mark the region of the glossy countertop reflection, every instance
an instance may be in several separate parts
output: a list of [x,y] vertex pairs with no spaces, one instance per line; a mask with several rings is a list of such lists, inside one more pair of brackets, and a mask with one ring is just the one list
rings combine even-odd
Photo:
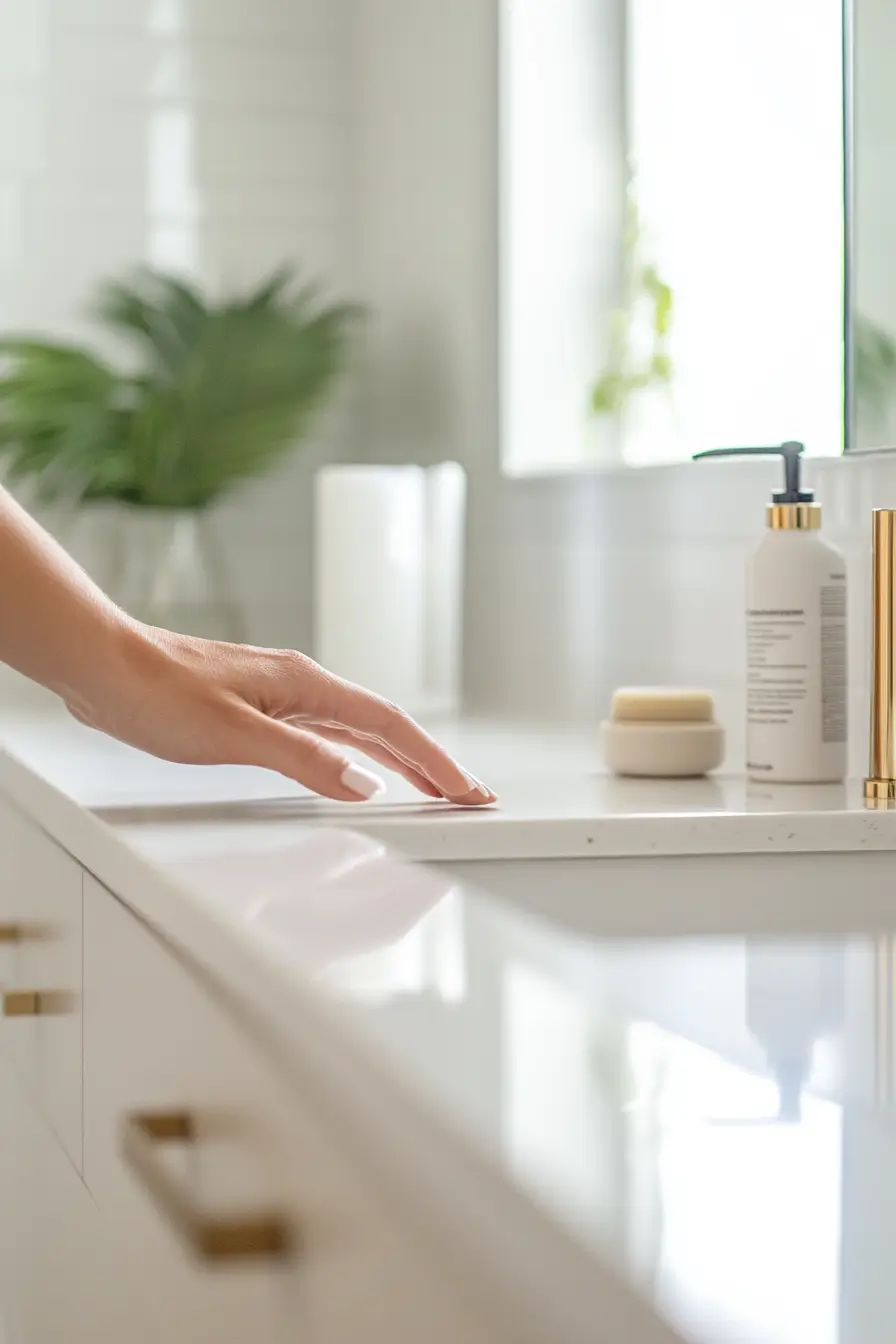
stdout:
[[685,1337],[706,1344],[879,1344],[896,1338],[896,1278],[890,1269],[896,1211],[896,1126],[893,1115],[893,936],[856,933],[837,939],[752,937],[613,940],[572,934],[552,920],[533,918],[457,888],[440,899],[392,944],[335,959],[317,972],[328,991],[352,1006],[362,1028],[427,1094],[556,1216],[614,1261]]
[[896,930],[864,922],[856,888],[846,884],[833,900],[844,934],[820,937],[811,899],[804,902],[801,927],[780,937],[770,905],[768,927],[723,937],[699,933],[699,899],[678,894],[674,917],[687,935],[616,937],[612,890],[572,927],[559,916],[551,887],[526,911],[481,893],[445,870],[405,864],[373,837],[326,828],[281,834],[277,847],[260,830],[219,832],[213,850],[171,828],[125,827],[121,836],[185,891],[252,937],[343,1011],[361,1039],[418,1096],[599,1256],[610,1260],[684,1338],[696,1344],[891,1344],[896,1335],[896,1278],[890,1266],[896,1223]]

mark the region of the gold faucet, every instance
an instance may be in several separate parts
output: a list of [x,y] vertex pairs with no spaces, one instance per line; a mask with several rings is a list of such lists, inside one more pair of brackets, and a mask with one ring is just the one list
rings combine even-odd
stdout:
[[882,509],[872,512],[872,667],[869,776],[865,782],[865,798],[870,806],[896,806],[896,650],[893,643],[896,638],[896,510]]

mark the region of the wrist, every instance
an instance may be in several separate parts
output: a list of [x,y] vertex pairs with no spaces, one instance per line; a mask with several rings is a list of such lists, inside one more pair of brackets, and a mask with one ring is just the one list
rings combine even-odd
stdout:
[[89,719],[95,706],[119,693],[122,687],[155,675],[164,660],[161,652],[149,637],[146,628],[110,604],[97,613],[91,639],[83,641],[83,648],[78,657],[68,661],[63,673],[48,684],[72,708]]

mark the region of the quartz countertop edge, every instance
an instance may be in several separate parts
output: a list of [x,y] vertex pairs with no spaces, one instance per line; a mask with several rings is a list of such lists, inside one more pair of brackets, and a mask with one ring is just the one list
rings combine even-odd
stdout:
[[870,811],[858,806],[840,811],[749,812],[727,811],[701,813],[688,811],[613,813],[590,817],[517,817],[491,812],[409,817],[379,816],[376,809],[352,818],[352,825],[372,837],[391,844],[412,860],[428,862],[486,862],[490,861],[684,857],[736,855],[896,851],[896,812]]

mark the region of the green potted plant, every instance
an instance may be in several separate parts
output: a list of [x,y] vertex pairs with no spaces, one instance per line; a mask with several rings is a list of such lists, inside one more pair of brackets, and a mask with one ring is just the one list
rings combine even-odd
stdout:
[[896,399],[896,341],[886,330],[861,314],[857,314],[853,323],[855,383],[857,399],[861,408],[865,413],[885,418]]
[[223,596],[221,566],[209,552],[204,516],[212,505],[246,481],[267,472],[302,441],[346,365],[356,307],[323,303],[311,287],[296,287],[291,269],[281,268],[248,293],[211,303],[187,281],[151,270],[102,285],[93,308],[94,318],[123,344],[129,360],[116,364],[86,345],[13,337],[0,340],[0,456],[10,483],[31,482],[38,500],[74,505],[117,505],[122,553],[114,565],[127,605],[144,619],[164,624],[173,604],[183,608],[189,589],[208,589],[196,598],[196,608],[209,601],[228,609],[231,628],[235,606]]
[[670,351],[670,342],[675,314],[674,293],[648,254],[637,198],[635,183],[632,177],[627,190],[625,231],[623,242],[623,272],[622,303],[611,316],[607,360],[591,391],[591,410],[596,415],[614,417],[620,422],[624,434],[638,399],[651,390],[670,390],[674,376],[674,366]]

